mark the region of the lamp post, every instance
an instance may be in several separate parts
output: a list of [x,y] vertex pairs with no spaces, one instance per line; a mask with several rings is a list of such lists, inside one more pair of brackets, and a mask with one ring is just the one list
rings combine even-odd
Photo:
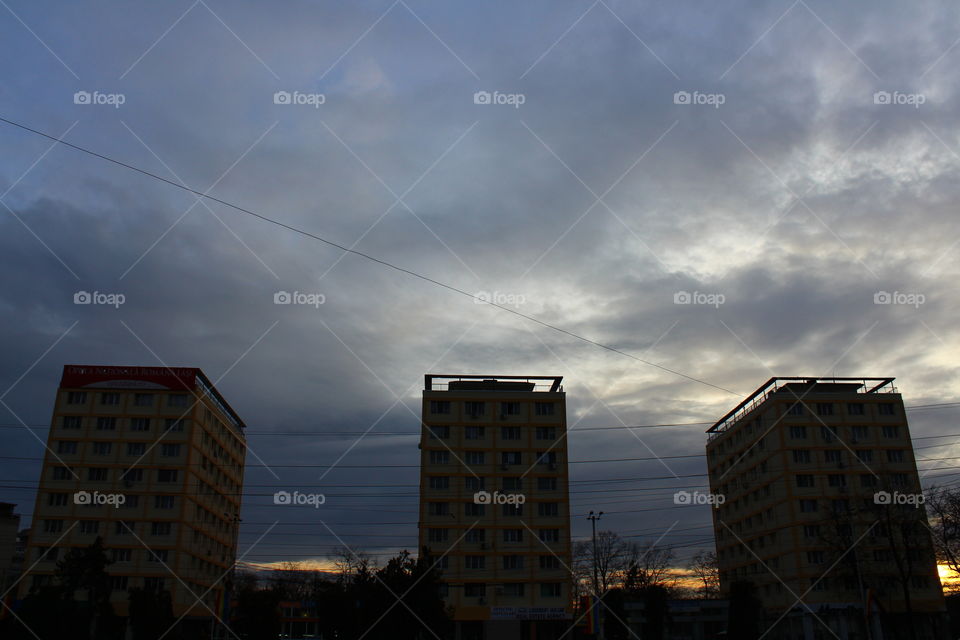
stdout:
[[[591,521],[592,527],[593,560],[594,596],[600,599],[600,590],[598,574],[598,557],[596,535],[596,521],[602,517],[603,511],[596,513],[591,510],[588,515],[587,519]],[[599,636],[601,640],[604,638],[603,625],[601,620]]]

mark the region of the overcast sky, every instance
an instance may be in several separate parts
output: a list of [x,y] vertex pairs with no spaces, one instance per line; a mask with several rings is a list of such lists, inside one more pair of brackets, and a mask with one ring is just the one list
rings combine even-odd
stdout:
[[[771,375],[894,376],[908,406],[957,400],[960,143],[958,125],[959,6],[950,2],[558,2],[195,2],[2,2],[0,9],[0,116],[474,294],[728,391],[672,374],[236,211],[0,122],[0,320],[2,328],[0,497],[28,517],[56,386],[64,363],[202,367],[247,423],[251,432],[240,548],[247,561],[267,562],[318,557],[339,541],[376,554],[416,547],[418,437],[381,432],[416,432],[424,372],[563,375],[568,396],[571,461],[702,454],[707,425],[584,433],[592,427],[714,421]],[[711,544],[709,507],[674,505],[675,487],[704,483],[702,458],[572,463],[573,535],[588,535],[587,510],[605,510],[601,526],[629,535],[681,544],[680,557]],[[911,411],[913,436],[953,434],[956,409]],[[273,506],[278,489],[325,492],[323,508]],[[123,294],[122,306],[73,304],[77,291]],[[917,440],[920,457],[950,457],[952,438]],[[278,291],[323,295],[320,306],[273,304]],[[374,425],[370,436],[271,436],[295,431],[362,432]],[[948,472],[949,461],[920,462],[928,477]],[[619,483],[589,482],[613,478],[661,478]]]

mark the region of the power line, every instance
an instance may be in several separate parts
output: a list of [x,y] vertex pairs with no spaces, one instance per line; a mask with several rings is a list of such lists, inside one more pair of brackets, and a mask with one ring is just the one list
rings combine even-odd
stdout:
[[739,397],[744,395],[644,359],[611,346],[596,341],[484,298],[477,296],[457,287],[410,270],[373,256],[345,246],[317,235],[191,188],[135,166],[77,145],[11,120],[0,117],[0,121],[46,138],[55,142],[163,182],[167,184],[195,195],[199,198],[205,198],[274,225],[321,242],[347,253],[353,254],[378,264],[456,293],[484,303],[581,341],[618,354],[669,373]]

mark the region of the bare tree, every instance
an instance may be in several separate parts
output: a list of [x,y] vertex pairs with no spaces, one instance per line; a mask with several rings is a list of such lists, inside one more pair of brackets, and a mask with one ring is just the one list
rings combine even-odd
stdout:
[[956,574],[960,574],[960,488],[932,487],[926,494],[926,507],[930,523],[930,529],[932,534],[938,560]]
[[628,543],[624,558],[623,587],[629,590],[638,590],[654,586],[660,586],[668,589],[673,587],[675,580],[671,573],[671,566],[675,555],[671,546],[663,545],[651,541],[640,543]]
[[330,552],[327,557],[333,562],[337,575],[337,581],[342,584],[348,583],[359,575],[367,575],[374,568],[374,564],[370,557],[364,552],[355,552],[344,545]]
[[[599,531],[596,536],[596,552],[592,540],[577,542],[574,546],[574,572],[575,582],[580,582],[586,592],[602,594],[615,587],[621,585],[625,576],[631,543],[625,541],[613,531]],[[594,564],[596,564],[596,584],[594,584]]]
[[705,598],[713,598],[718,596],[719,592],[719,573],[716,553],[709,551],[701,551],[693,556],[687,567],[701,583],[701,587],[697,589],[698,593]]

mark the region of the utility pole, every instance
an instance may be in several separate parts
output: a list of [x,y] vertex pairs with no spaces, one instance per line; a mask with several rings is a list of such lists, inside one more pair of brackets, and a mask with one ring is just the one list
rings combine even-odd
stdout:
[[[598,600],[598,602],[602,602],[601,598],[598,574],[598,556],[596,536],[596,521],[602,517],[603,511],[596,513],[591,510],[588,515],[587,519],[591,521],[592,527],[593,561],[594,591],[594,595]],[[604,631],[601,617],[601,622],[598,626],[599,630],[598,636],[600,640],[604,639]],[[596,613],[599,615],[602,613],[602,609]]]

